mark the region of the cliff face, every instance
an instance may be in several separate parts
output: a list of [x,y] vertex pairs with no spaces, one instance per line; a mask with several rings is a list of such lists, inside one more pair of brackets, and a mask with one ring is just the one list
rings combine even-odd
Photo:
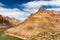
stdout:
[[[32,37],[36,37],[37,40],[41,40],[38,35],[38,34],[43,33],[41,34],[46,33],[47,35],[47,33],[58,32],[59,31],[60,33],[60,12],[57,12],[53,10],[48,10],[41,8],[36,12],[37,13],[32,14],[21,24],[16,27],[12,28],[7,30],[6,33],[8,35],[14,36],[24,39],[28,40],[32,40]],[[48,35],[49,35],[50,34],[48,34]]]
[[12,27],[17,25],[20,24],[20,21],[14,18],[12,18],[5,16],[0,15],[0,28],[4,28],[8,26],[8,27]]

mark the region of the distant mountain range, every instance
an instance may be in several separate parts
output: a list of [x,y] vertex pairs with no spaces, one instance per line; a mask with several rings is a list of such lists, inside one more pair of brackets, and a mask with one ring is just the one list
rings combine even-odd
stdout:
[[16,26],[19,24],[20,24],[20,20],[14,18],[10,18],[10,17],[0,15],[0,29],[4,28],[8,28]]
[[[7,35],[15,36],[16,37],[21,38],[25,40],[33,40],[34,37],[34,40],[38,40],[42,40],[43,38],[42,39],[39,37],[41,37],[42,34],[44,38],[45,37],[45,35],[50,35],[51,32],[51,34],[56,32],[60,32],[60,12],[57,12],[53,10],[48,10],[41,8],[37,11],[37,12],[32,14],[23,22],[19,25],[15,27],[9,29],[4,33]],[[58,40],[57,38],[56,40]],[[41,35],[40,34],[41,32]],[[50,37],[51,36],[49,36],[49,37]],[[46,38],[46,40],[47,40],[47,39]],[[59,38],[59,40],[60,40],[60,39]],[[40,36],[39,36],[39,35],[40,35]]]

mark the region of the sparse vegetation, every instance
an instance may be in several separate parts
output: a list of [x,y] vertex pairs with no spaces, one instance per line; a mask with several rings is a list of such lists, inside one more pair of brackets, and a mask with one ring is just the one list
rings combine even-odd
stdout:
[[4,34],[4,30],[1,30],[0,33],[0,40],[22,40],[22,39],[10,36]]

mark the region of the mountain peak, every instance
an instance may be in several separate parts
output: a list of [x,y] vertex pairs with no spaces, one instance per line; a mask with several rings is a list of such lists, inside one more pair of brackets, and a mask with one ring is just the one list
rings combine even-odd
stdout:
[[[55,32],[60,31],[60,16],[59,18],[60,14],[60,13],[54,11],[43,9],[45,8],[41,8],[38,10],[39,11],[35,13],[30,16],[21,24],[16,27],[9,29],[4,33],[8,35],[19,37],[17,38],[21,38],[27,40],[32,40],[32,37],[37,38],[36,40],[41,40],[40,37],[41,36],[37,36],[41,34],[40,33],[44,34],[43,33],[46,35],[48,34],[48,35],[52,33],[53,32]],[[45,33],[46,33],[47,34],[45,34]],[[12,34],[13,35],[11,35],[11,34]],[[34,37],[34,35],[35,35],[35,36]],[[45,36],[43,36],[43,37],[44,37]],[[47,39],[46,38],[46,40],[47,40]],[[60,40],[60,39],[59,38],[59,40]]]
[[47,10],[43,8],[39,8],[38,12],[42,12]]

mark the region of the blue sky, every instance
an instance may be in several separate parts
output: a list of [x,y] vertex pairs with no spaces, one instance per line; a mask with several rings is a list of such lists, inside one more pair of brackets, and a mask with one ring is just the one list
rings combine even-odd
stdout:
[[48,10],[53,10],[60,11],[60,0],[0,0],[0,14],[3,15],[11,17],[14,17],[20,20],[23,20],[27,18],[30,14],[35,12],[40,8],[46,8]]

